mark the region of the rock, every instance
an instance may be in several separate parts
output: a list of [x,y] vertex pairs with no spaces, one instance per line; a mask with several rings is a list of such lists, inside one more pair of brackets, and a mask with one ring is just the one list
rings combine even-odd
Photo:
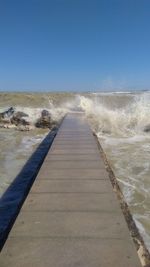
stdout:
[[19,125],[21,126],[17,126],[16,129],[20,131],[29,131],[33,129],[34,129],[34,127],[30,125]]
[[15,113],[11,119],[11,123],[17,125],[15,126],[20,125],[30,125],[30,122],[27,120],[23,118],[25,117],[29,117],[28,114],[27,114],[23,112],[19,111]]
[[13,117],[11,120],[11,123],[17,125],[15,126],[20,125],[30,125],[30,122],[22,118],[18,118],[14,116]]
[[13,107],[10,107],[9,109],[1,113],[0,114],[0,119],[4,119],[12,116],[15,111]]
[[19,111],[15,112],[14,108],[12,107],[10,108],[4,112],[0,113],[0,128],[14,128],[20,131],[28,131],[34,129],[35,126],[39,128],[47,128],[51,129],[57,125],[57,123],[51,119],[51,116],[48,110],[42,110],[41,115],[41,116],[37,121],[33,127],[33,123],[31,123],[29,119],[29,115],[21,111]]
[[41,118],[38,119],[35,125],[37,128],[51,128],[52,122],[51,117],[49,111],[45,110],[44,109],[41,113]]
[[11,124],[1,124],[0,122],[0,128],[12,129],[16,128],[16,126]]
[[50,117],[50,115],[49,111],[45,110],[44,109],[41,113],[41,117]]
[[0,127],[3,128],[14,128],[19,125],[24,125],[22,126],[30,125],[30,122],[26,119],[23,117],[28,117],[28,114],[25,113],[20,111],[16,112],[15,111],[13,107],[12,107],[7,110],[1,113],[0,114],[0,123],[1,123]]
[[16,115],[14,116],[20,118],[25,117],[29,117],[29,115],[28,114],[21,111],[16,112],[14,115]]
[[146,126],[145,125],[144,132],[150,132],[150,124]]
[[39,119],[38,120],[35,125],[37,128],[51,128],[51,123],[50,118],[45,118],[47,119],[43,118],[45,119],[41,118]]
[[10,124],[11,123],[10,118],[4,118],[0,120],[1,123],[6,124]]

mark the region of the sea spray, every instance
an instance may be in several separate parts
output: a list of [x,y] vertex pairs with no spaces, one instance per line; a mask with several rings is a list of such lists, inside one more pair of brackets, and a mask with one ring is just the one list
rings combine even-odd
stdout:
[[[144,134],[143,132],[145,127],[150,124],[150,93],[146,93],[139,96],[134,96],[133,101],[128,104],[124,104],[126,105],[121,107],[116,107],[110,102],[109,108],[107,102],[105,103],[104,98],[101,97],[100,94],[95,98],[91,99],[91,97],[79,96],[81,108],[85,111],[86,115],[96,132],[98,136],[105,135],[109,135],[113,136],[118,137],[122,136],[123,137],[133,136],[137,134]],[[119,98],[116,97],[116,101],[119,101]]]

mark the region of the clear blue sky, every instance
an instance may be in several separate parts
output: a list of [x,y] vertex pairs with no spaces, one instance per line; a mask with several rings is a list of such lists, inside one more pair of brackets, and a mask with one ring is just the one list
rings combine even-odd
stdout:
[[126,88],[136,88],[141,89],[150,88],[150,0],[0,0],[0,90],[35,90],[71,90],[78,91],[116,89],[120,90]]

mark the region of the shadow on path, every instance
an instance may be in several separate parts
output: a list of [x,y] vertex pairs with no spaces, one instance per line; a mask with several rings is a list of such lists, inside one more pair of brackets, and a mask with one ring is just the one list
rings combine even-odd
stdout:
[[26,163],[20,172],[8,188],[4,193],[0,200],[0,251],[1,251],[7,238],[12,227],[27,196],[29,192],[43,162],[45,158],[57,132],[57,130],[53,131],[52,130],[40,144],[36,150],[31,156]]

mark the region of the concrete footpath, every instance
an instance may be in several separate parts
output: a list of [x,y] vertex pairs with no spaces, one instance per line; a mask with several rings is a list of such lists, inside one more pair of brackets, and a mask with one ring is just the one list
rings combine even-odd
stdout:
[[63,122],[38,174],[36,179],[7,240],[0,256],[0,267],[104,267],[139,267],[141,266],[132,240],[111,184],[95,139],[90,128],[84,119],[83,115],[79,113],[72,114],[67,115]]

